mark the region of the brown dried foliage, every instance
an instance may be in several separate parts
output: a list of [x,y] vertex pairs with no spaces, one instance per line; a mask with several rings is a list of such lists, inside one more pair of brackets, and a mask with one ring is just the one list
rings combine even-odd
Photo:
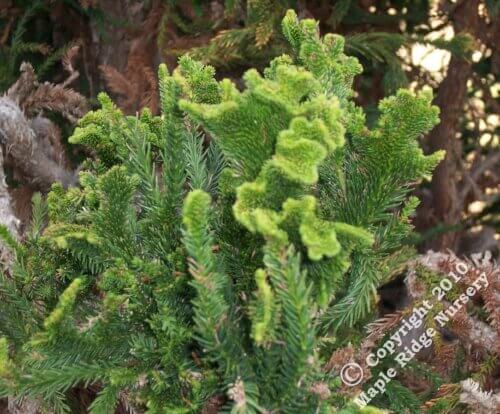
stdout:
[[163,12],[163,4],[158,4],[152,8],[141,27],[139,32],[131,44],[126,67],[123,73],[111,66],[107,65],[100,65],[99,68],[110,91],[117,96],[117,103],[124,112],[128,114],[134,114],[142,108],[147,106],[154,114],[158,113],[158,86],[154,68],[156,65],[154,60],[156,45],[157,28]]
[[421,406],[422,412],[426,412],[435,406],[437,402],[443,399],[457,399],[460,388],[459,384],[442,384],[439,388],[434,398],[428,401]]
[[33,117],[44,109],[60,113],[70,121],[74,123],[86,113],[88,109],[86,99],[80,94],[71,89],[65,87],[64,84],[53,84],[46,82],[42,84],[38,83],[33,67],[29,63],[23,62],[20,69],[21,73],[19,79],[8,89],[6,96],[16,102],[19,106],[28,116]]
[[31,216],[30,201],[33,192],[48,189],[53,182],[58,181],[65,186],[75,185],[76,173],[72,168],[67,158],[63,143],[60,129],[52,120],[45,116],[45,112],[54,112],[62,114],[65,118],[74,123],[87,112],[87,104],[84,97],[66,86],[79,76],[73,65],[73,61],[78,51],[78,45],[74,44],[63,59],[63,65],[69,75],[65,82],[58,84],[44,83],[40,84],[37,80],[33,67],[26,62],[21,65],[19,78],[0,99],[0,119],[1,129],[0,138],[5,150],[5,158],[0,167],[8,169],[12,178],[22,184],[16,188],[10,190],[17,217],[24,223],[28,222]]
[[[417,260],[415,267],[411,269],[406,282],[410,293],[414,300],[428,295],[432,287],[426,285],[425,281],[418,277],[418,266],[422,266],[434,274],[453,281],[452,272],[461,278],[456,284],[459,294],[467,294],[467,290],[480,277],[487,280],[487,286],[483,283],[470,298],[469,302],[458,309],[445,327],[456,338],[450,343],[436,343],[433,357],[428,363],[445,378],[450,374],[450,368],[457,365],[458,348],[461,348],[464,360],[460,362],[460,369],[472,373],[473,382],[454,384],[446,384],[441,386],[434,398],[422,406],[422,411],[426,411],[433,407],[438,401],[446,399],[449,406],[456,406],[460,403],[469,405],[476,412],[481,412],[471,395],[476,393],[467,393],[465,387],[468,383],[492,389],[495,383],[494,378],[498,366],[499,336],[498,322],[500,269],[488,252],[482,255],[474,255],[469,259],[461,259],[452,253],[436,253],[431,251]],[[493,393],[490,399],[485,397],[484,402],[495,405],[497,397]],[[444,297],[441,301],[445,310],[453,304]],[[479,317],[482,308],[487,314],[487,318]]]
[[[478,277],[486,278],[488,285],[481,288],[472,296],[471,301],[474,306],[485,309],[488,314],[487,323],[466,312],[467,307],[463,306],[453,317],[448,327],[465,343],[483,352],[498,352],[500,344],[498,344],[500,335],[498,310],[500,303],[500,270],[489,253],[462,260],[455,256],[452,252],[442,253],[430,252],[418,259],[416,264],[421,266],[445,278],[452,272],[457,273],[457,265],[467,269],[456,284],[461,293],[466,293],[467,288],[471,286]],[[406,280],[409,293],[414,300],[423,297],[432,287],[426,286],[423,280],[419,279],[415,269],[411,269]],[[442,302],[446,309],[452,304],[445,299]]]

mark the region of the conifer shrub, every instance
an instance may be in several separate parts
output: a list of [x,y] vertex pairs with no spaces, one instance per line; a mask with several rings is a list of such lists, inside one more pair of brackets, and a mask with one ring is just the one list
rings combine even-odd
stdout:
[[92,154],[84,165],[78,188],[65,189],[56,184],[44,202],[36,198],[32,225],[21,244],[4,234],[16,260],[4,273],[0,287],[0,397],[36,401],[43,411],[78,412],[75,390],[85,388],[95,397],[88,409],[91,413],[111,413],[122,406],[133,412],[168,413],[230,412],[235,413],[377,413],[379,409],[354,405],[350,394],[341,393],[342,384],[337,371],[326,368],[332,353],[349,344],[359,345],[365,335],[365,325],[375,317],[376,289],[414,254],[407,241],[413,229],[409,221],[418,201],[409,195],[414,185],[431,173],[443,154],[424,155],[417,140],[438,122],[438,111],[428,94],[403,90],[379,103],[380,116],[373,129],[366,126],[363,111],[353,101],[352,81],[362,70],[357,60],[343,53],[343,37],[333,35],[319,36],[316,21],[300,20],[290,10],[283,21],[283,31],[295,54],[277,57],[262,74],[250,69],[244,76],[245,87],[240,92],[230,80],[216,81],[213,69],[185,56],[171,75],[163,64],[159,70],[161,116],[154,116],[146,109],[137,116],[124,116],[104,93],[99,96],[101,108],[84,116],[69,142],[85,146]]

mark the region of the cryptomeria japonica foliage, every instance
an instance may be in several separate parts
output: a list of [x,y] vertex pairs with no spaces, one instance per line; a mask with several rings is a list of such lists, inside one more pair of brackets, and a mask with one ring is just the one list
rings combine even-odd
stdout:
[[45,202],[36,200],[32,227],[21,244],[4,233],[15,258],[0,282],[0,392],[2,397],[36,402],[42,411],[77,412],[75,390],[84,387],[93,397],[90,413],[113,413],[118,407],[153,413],[208,413],[222,411],[237,413],[376,413],[378,408],[357,408],[341,389],[339,373],[326,367],[333,352],[349,344],[359,344],[364,335],[364,325],[375,316],[376,291],[412,253],[406,242],[412,231],[409,220],[418,202],[408,194],[416,183],[431,173],[443,154],[424,156],[417,139],[438,123],[438,112],[429,95],[402,90],[379,103],[379,120],[369,130],[362,109],[353,102],[352,81],[362,71],[357,59],[344,55],[342,37],[334,35],[319,36],[316,21],[298,19],[289,11],[283,22],[283,32],[296,53],[277,57],[262,74],[250,69],[244,76],[244,90],[238,90],[230,80],[215,81],[214,70],[185,56],[171,75],[163,64],[159,70],[161,117],[144,110],[138,117],[124,116],[105,95],[100,95],[101,108],[84,116],[69,142],[86,146],[92,154],[83,167],[78,188],[53,187]]

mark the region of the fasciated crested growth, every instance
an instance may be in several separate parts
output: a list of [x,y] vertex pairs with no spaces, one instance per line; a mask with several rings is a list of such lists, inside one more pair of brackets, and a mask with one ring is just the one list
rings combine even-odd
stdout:
[[356,59],[344,55],[342,38],[331,34],[321,38],[314,20],[299,21],[292,11],[283,19],[283,31],[295,54],[277,57],[262,74],[253,69],[245,73],[242,91],[229,80],[216,81],[214,70],[185,56],[172,75],[162,64],[159,75],[162,114],[156,117],[146,110],[136,117],[124,116],[104,94],[99,96],[102,108],[84,116],[69,142],[87,146],[93,153],[80,177],[80,187],[66,190],[56,184],[47,199],[48,213],[39,204],[37,224],[47,219],[47,226],[32,232],[23,244],[15,247],[17,261],[0,286],[0,395],[34,400],[44,408],[61,412],[72,410],[72,388],[91,385],[95,396],[88,410],[92,413],[111,413],[119,407],[154,413],[203,413],[220,411],[238,413],[378,413],[379,408],[358,408],[343,390],[339,372],[325,368],[333,352],[348,344],[359,345],[364,335],[363,322],[373,319],[377,288],[390,277],[390,267],[404,263],[413,253],[406,245],[412,230],[410,220],[418,201],[408,195],[414,184],[428,176],[443,154],[423,155],[417,140],[439,121],[430,96],[402,90],[380,103],[378,120],[373,129],[366,127],[363,111],[352,102],[352,81],[362,69]]

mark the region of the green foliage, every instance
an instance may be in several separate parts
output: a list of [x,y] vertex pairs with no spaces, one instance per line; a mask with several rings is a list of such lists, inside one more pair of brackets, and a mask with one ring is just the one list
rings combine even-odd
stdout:
[[[323,30],[339,33],[345,33],[345,49],[347,53],[361,59],[369,75],[364,76],[363,83],[371,84],[373,74],[381,74],[381,85],[386,95],[395,93],[399,89],[408,85],[408,62],[401,58],[398,52],[402,49],[409,49],[416,43],[430,45],[440,49],[447,50],[457,57],[468,58],[474,50],[473,38],[468,34],[460,33],[448,40],[443,37],[426,36],[434,31],[431,23],[432,3],[426,0],[403,0],[384,6],[380,4],[369,5],[349,0],[337,0],[328,3],[314,2],[299,2],[292,0],[271,1],[267,0],[226,1],[224,17],[211,22],[208,18],[208,12],[203,15],[202,8],[189,24],[181,18],[181,12],[173,6],[179,4],[176,0],[171,0],[160,28],[160,47],[167,54],[172,52],[164,45],[168,22],[172,23],[184,34],[196,36],[201,32],[210,33],[215,30],[215,36],[210,35],[209,44],[181,50],[196,59],[219,68],[228,69],[255,67],[263,68],[274,58],[296,47],[297,43],[290,38],[299,32],[289,27],[293,31],[281,33],[280,26],[283,19],[287,20],[286,11],[291,8],[303,15],[322,16],[321,26]],[[316,24],[312,21],[310,29],[314,34]],[[197,1],[187,3],[195,3],[190,6],[196,8]]]
[[[287,9],[296,6],[296,0],[248,0],[244,1],[226,1],[225,14],[225,20],[232,21],[240,19],[243,21],[243,27],[234,27],[221,31],[206,45],[191,49],[188,54],[198,60],[220,67],[248,66],[248,60],[264,66],[272,57],[277,56],[286,46],[280,28],[281,21]],[[213,25],[216,29],[218,21]]]
[[25,243],[8,245],[17,252],[15,264],[0,285],[0,395],[33,398],[54,412],[70,411],[66,398],[73,387],[94,385],[100,391],[88,410],[92,413],[112,413],[119,403],[157,413],[198,413],[215,404],[215,410],[237,413],[281,412],[288,413],[378,413],[378,408],[357,408],[341,393],[338,373],[323,369],[332,352],[342,346],[347,331],[356,344],[365,335],[360,323],[375,317],[376,288],[390,276],[390,264],[406,261],[409,249],[401,249],[412,230],[409,219],[418,203],[409,193],[415,183],[429,175],[443,154],[424,156],[416,141],[437,122],[437,113],[427,94],[414,94],[403,90],[381,102],[379,119],[373,129],[366,128],[363,111],[352,102],[352,81],[361,68],[357,60],[343,53],[344,40],[338,36],[320,37],[314,20],[298,21],[293,12],[287,12],[282,28],[295,53],[276,58],[262,74],[253,69],[244,74],[245,88],[240,92],[230,80],[215,81],[214,70],[186,56],[172,75],[163,64],[159,70],[161,116],[144,111],[137,117],[125,117],[105,94],[100,95],[101,108],[84,116],[70,141],[95,151],[80,176],[80,187],[66,190],[55,184],[45,203],[36,197],[32,230]]
[[[4,92],[15,82],[19,75],[19,69],[22,62],[27,60],[34,67],[38,79],[43,80],[47,79],[54,67],[76,43],[71,41],[56,49],[50,45],[53,40],[52,28],[48,23],[49,7],[41,0],[16,1],[3,4],[0,16],[0,30],[2,34],[0,45],[0,91]],[[81,7],[77,4],[72,7],[77,12],[81,11]],[[38,30],[29,30],[36,26]]]
[[0,46],[0,91],[5,91],[16,80],[18,67],[21,62],[21,57],[26,54],[35,53],[39,53],[46,54],[48,51],[48,47],[42,43],[30,42],[24,39],[29,22],[37,12],[41,9],[42,5],[41,1],[34,1],[30,7],[27,7],[21,18],[17,21],[11,36],[10,42]]

